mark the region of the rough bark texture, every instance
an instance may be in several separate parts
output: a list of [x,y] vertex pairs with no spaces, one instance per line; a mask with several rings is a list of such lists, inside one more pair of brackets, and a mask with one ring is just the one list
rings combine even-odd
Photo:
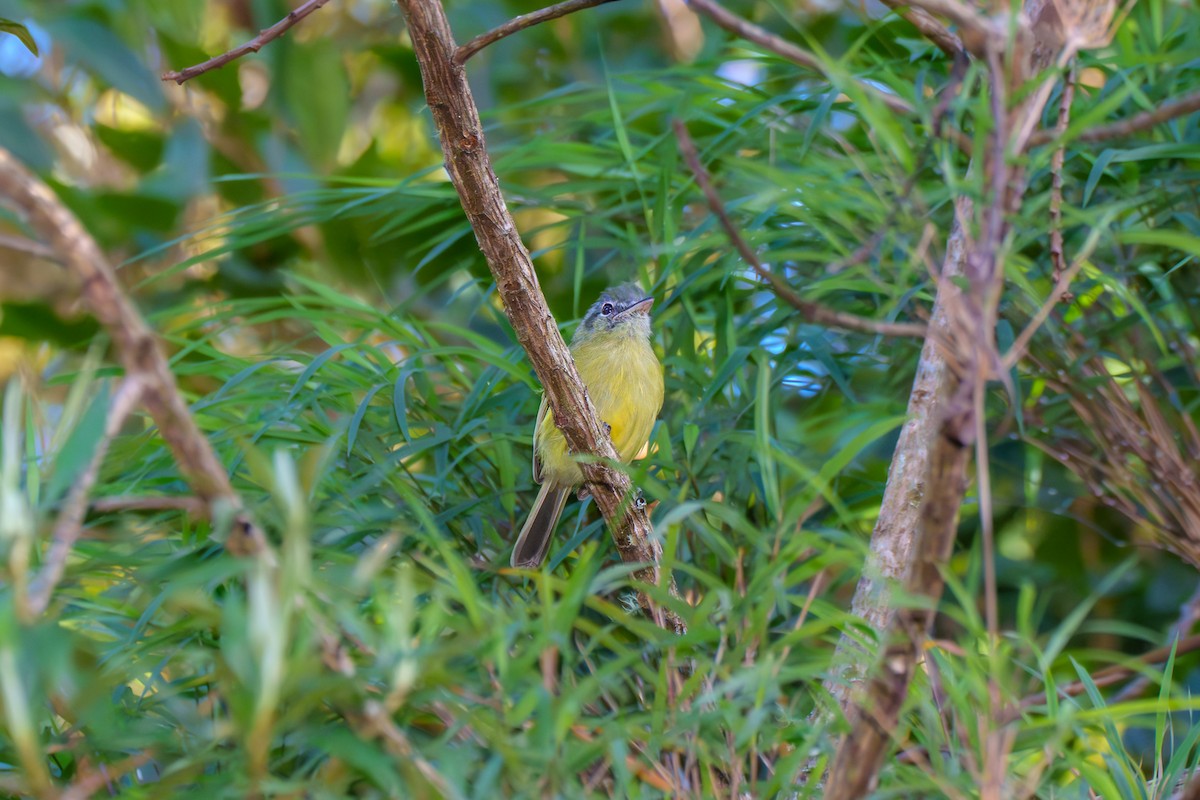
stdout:
[[[930,337],[930,344],[942,346],[941,364],[922,359],[922,366],[936,374],[919,377],[914,393],[926,384],[943,387],[925,417],[936,420],[936,436],[921,442],[928,423],[913,422],[911,449],[899,455],[907,461],[886,488],[893,503],[910,503],[921,495],[918,523],[908,546],[894,537],[897,531],[884,527],[886,548],[872,541],[873,560],[881,562],[911,546],[910,563],[904,585],[907,595],[925,600],[921,608],[903,608],[890,613],[886,605],[876,605],[876,613],[892,614],[891,623],[879,629],[884,650],[864,693],[847,701],[850,729],[835,752],[825,795],[828,800],[852,800],[866,795],[875,784],[944,588],[943,568],[951,553],[957,530],[958,514],[967,485],[968,455],[980,429],[986,379],[998,373],[999,357],[994,341],[997,309],[1003,286],[1003,254],[1010,218],[1025,188],[1022,167],[1009,168],[1008,148],[1013,130],[1019,153],[1030,138],[1022,131],[1037,120],[1049,89],[1024,96],[1009,108],[1006,103],[1007,88],[1050,66],[1060,43],[1047,34],[1046,10],[1053,8],[1042,0],[1034,0],[1025,6],[1025,19],[1035,33],[1027,62],[1018,53],[1005,61],[1002,38],[985,44],[995,128],[981,166],[991,188],[988,207],[979,210],[979,234],[970,238],[963,226],[971,221],[970,207],[958,206],[954,228],[947,245],[948,262],[957,239],[961,254],[955,261],[970,285],[966,292],[955,291],[943,279],[933,317],[944,321]],[[902,474],[917,482],[924,473],[926,483],[900,483]],[[1029,32],[1018,27],[1018,41]]]
[[[505,203],[485,145],[483,130],[463,66],[455,58],[457,47],[439,0],[400,0],[422,75],[427,100],[437,128],[448,172],[494,278],[507,315],[544,388],[556,421],[573,453],[590,454],[614,463],[618,459],[606,432],[601,425],[541,291],[531,260]],[[659,567],[661,549],[645,511],[628,503],[632,486],[627,474],[599,462],[581,464],[590,491],[607,522],[623,561],[643,565],[635,574],[640,581],[657,585],[663,580]],[[652,608],[644,595],[642,601],[659,623],[683,633],[685,623],[675,614]],[[674,582],[667,578],[673,594]]]
[[[901,608],[895,615],[889,630],[892,634],[863,697],[856,697],[857,707],[851,715],[853,726],[836,752],[825,800],[853,800],[867,795],[875,782],[881,761],[890,744],[891,736],[919,660],[917,656],[935,615],[936,596],[934,602],[923,608]],[[966,476],[973,419],[969,385],[953,379],[955,395],[942,401],[950,407],[931,449],[927,485],[935,488],[921,505],[920,525],[923,534],[904,588],[915,596],[927,596],[935,586],[940,597],[942,582],[941,569],[952,552],[962,495],[966,488]]]
[[[907,409],[907,420],[902,428],[890,466],[879,516],[873,530],[868,557],[852,600],[852,612],[874,631],[886,631],[895,613],[891,600],[891,586],[903,584],[910,575],[929,466],[931,445],[937,432],[941,402],[947,393],[949,372],[941,349],[948,336],[945,293],[960,291],[950,278],[962,275],[965,255],[965,236],[962,227],[956,224],[949,240],[928,336],[921,352]],[[863,657],[863,650],[853,638],[843,634],[834,657],[834,678],[826,686],[845,711],[854,685],[861,681],[869,664]],[[957,204],[961,217],[970,218],[973,204],[965,198]]]

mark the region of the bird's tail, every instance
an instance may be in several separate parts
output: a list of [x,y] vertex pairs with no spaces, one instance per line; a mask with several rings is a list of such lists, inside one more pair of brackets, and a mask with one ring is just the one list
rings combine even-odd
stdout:
[[517,539],[512,552],[510,563],[513,567],[538,568],[544,560],[556,526],[570,492],[570,488],[547,483],[543,484],[526,521]]

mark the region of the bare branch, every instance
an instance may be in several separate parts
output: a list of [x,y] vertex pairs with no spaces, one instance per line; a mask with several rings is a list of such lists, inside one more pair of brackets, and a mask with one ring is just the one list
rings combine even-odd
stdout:
[[673,123],[682,154],[706,198],[709,206],[734,246],[747,264],[768,284],[780,298],[806,316],[810,322],[848,330],[884,335],[923,337],[927,327],[918,323],[892,323],[878,321],[829,308],[819,303],[804,299],[780,277],[765,267],[734,225],[700,160],[694,144],[683,122],[677,118]]
[[[664,586],[677,597],[673,579],[660,570],[661,547],[644,508],[629,502],[632,486],[628,474],[609,465],[618,459],[609,436],[601,425],[540,288],[534,267],[505,201],[487,151],[482,124],[462,65],[455,61],[456,46],[443,9],[439,0],[400,0],[423,78],[427,102],[439,134],[446,168],[494,278],[507,315],[544,388],[557,426],[561,429],[572,453],[597,457],[580,462],[590,493],[600,508],[624,562],[640,564],[634,576],[647,584]],[[687,630],[682,619],[673,612],[659,608],[643,593],[640,600],[658,624],[681,633]]]
[[957,58],[966,54],[961,41],[944,24],[922,8],[914,7],[906,0],[883,0],[884,5],[896,12],[903,18],[915,27],[926,38],[951,58]]
[[[1061,143],[1051,159],[1052,182],[1050,204],[1051,229],[1050,234],[1050,252],[1054,281],[1057,286],[1063,272],[1066,268],[1062,230],[1062,198],[1063,178],[1062,173],[1065,155],[1065,143]],[[1076,70],[1073,65],[1064,83],[1060,101],[1059,112],[1055,127],[1055,137],[1060,140],[1068,125],[1075,86]]]
[[4,249],[22,253],[38,258],[53,261],[58,261],[57,255],[52,249],[41,243],[23,237],[4,234],[0,234],[0,249]]
[[[815,55],[729,11],[713,0],[687,0],[690,7],[706,16],[720,27],[806,69],[828,77],[824,65]],[[860,81],[859,85],[897,113],[912,114],[915,109],[901,97],[881,90],[875,85]]]
[[978,10],[960,0],[913,0],[908,4],[914,8],[921,10],[931,15],[936,15],[946,18],[956,25],[975,28],[986,25],[986,20]]
[[73,782],[58,795],[58,800],[86,800],[97,796],[107,787],[117,786],[125,775],[136,770],[151,760],[153,756],[150,751],[143,751],[114,764],[103,766],[99,768],[81,769]]
[[112,399],[102,435],[85,469],[72,485],[55,525],[50,546],[43,566],[30,586],[26,609],[31,618],[45,612],[54,589],[61,579],[70,553],[81,534],[88,503],[88,496],[98,476],[101,465],[112,441],[119,433],[125,422],[141,401],[145,387],[135,373],[124,378]]
[[966,469],[970,450],[965,443],[971,435],[970,383],[956,382],[953,395],[945,400],[937,436],[931,449],[929,469],[913,561],[905,587],[907,593],[932,600],[926,607],[897,609],[890,627],[882,632],[887,643],[874,675],[851,715],[851,730],[841,741],[830,770],[826,797],[832,800],[849,800],[865,796],[876,776],[908,690],[927,631],[932,622],[943,585],[942,567],[951,553],[962,495],[966,488]]
[[[1169,642],[1180,641],[1176,648],[1176,656],[1182,653],[1178,648],[1183,646],[1183,642],[1190,640],[1190,633],[1200,619],[1200,583],[1192,594],[1180,607],[1180,614],[1172,625],[1167,638]],[[1149,677],[1143,674],[1119,691],[1113,698],[1114,704],[1133,699],[1142,695],[1149,686],[1151,682]]]
[[[1135,657],[1129,664],[1115,664],[1091,673],[1088,682],[1079,681],[1057,686],[1055,690],[1058,697],[1063,698],[1081,695],[1088,690],[1088,683],[1100,688],[1118,683],[1137,673],[1137,666],[1159,664],[1165,662],[1174,653],[1177,657],[1200,649],[1200,634],[1183,638],[1164,646],[1159,647]],[[1024,697],[1020,702],[1019,709],[1026,709],[1043,705],[1046,701],[1045,692]],[[1020,712],[1015,710],[1008,722],[1018,717]]]
[[89,310],[108,333],[128,378],[136,376],[144,390],[142,399],[183,474],[199,498],[208,506],[221,505],[236,513],[235,524],[226,545],[232,552],[243,554],[268,552],[262,532],[241,512],[242,504],[231,484],[227,472],[198,426],[179,392],[167,360],[154,333],[124,293],[107,258],[76,217],[44,183],[22,166],[10,152],[0,147],[0,195],[8,196],[26,217],[29,227],[57,253],[60,261],[80,278],[82,296]]
[[577,11],[615,1],[616,0],[566,0],[553,6],[547,7],[531,13],[518,16],[456,48],[454,55],[455,63],[462,65],[478,52],[503,38],[546,21],[562,17]]
[[[1083,131],[1073,140],[1080,142],[1096,142],[1129,136],[1152,128],[1158,125],[1183,116],[1200,111],[1200,90],[1163,104],[1156,109],[1142,112],[1126,119]],[[1033,135],[1029,141],[1034,145],[1041,145],[1052,141],[1060,135],[1058,131],[1043,130]]]
[[179,71],[170,71],[163,74],[161,80],[175,82],[179,85],[203,73],[220,68],[233,61],[252,52],[257,52],[268,43],[278,38],[303,19],[329,2],[329,0],[308,0],[304,4],[290,12],[277,23],[259,32],[257,36],[245,43],[222,54],[204,62]]
[[1024,355],[1033,336],[1049,317],[1055,307],[1067,294],[1070,284],[1094,251],[1102,232],[1108,227],[1104,224],[1093,227],[1081,250],[1069,267],[1058,275],[1054,287],[1038,311],[1014,341],[1002,359],[1002,364],[1005,371],[1010,370]]
[[182,511],[194,516],[206,516],[209,508],[202,500],[193,496],[164,496],[119,496],[95,498],[90,505],[93,512],[100,513],[110,513],[126,511]]

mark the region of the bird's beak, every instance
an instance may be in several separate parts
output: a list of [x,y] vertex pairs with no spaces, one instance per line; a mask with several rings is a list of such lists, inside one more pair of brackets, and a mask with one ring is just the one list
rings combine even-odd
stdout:
[[622,316],[638,314],[648,315],[652,306],[654,301],[653,297],[647,297],[631,305],[622,312]]

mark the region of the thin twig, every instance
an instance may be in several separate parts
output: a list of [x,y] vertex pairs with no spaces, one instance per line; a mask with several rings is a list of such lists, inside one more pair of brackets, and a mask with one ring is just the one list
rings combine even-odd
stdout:
[[919,323],[882,322],[829,308],[819,303],[804,299],[781,278],[765,267],[743,238],[730,218],[705,169],[701,163],[694,143],[683,122],[677,119],[673,123],[682,154],[707,200],[708,204],[732,243],[744,260],[763,280],[767,282],[781,299],[805,315],[810,322],[843,329],[882,335],[924,337],[927,326]]
[[100,467],[112,441],[119,433],[125,422],[141,401],[145,386],[136,374],[125,377],[111,401],[103,433],[84,471],[72,485],[54,528],[51,544],[43,566],[30,586],[26,608],[31,618],[41,615],[48,606],[52,593],[64,574],[66,563],[71,551],[82,532],[82,527],[88,504],[88,495],[98,476]]
[[[1078,142],[1095,142],[1124,137],[1147,130],[1176,118],[1200,111],[1200,90],[1165,103],[1155,109],[1142,112],[1126,119],[1081,132],[1074,140]],[[1046,144],[1061,135],[1056,131],[1043,130],[1032,136],[1030,142],[1034,145]]]
[[127,773],[134,772],[152,759],[151,752],[145,751],[126,758],[112,765],[105,765],[82,772],[76,777],[75,781],[58,795],[58,800],[84,800],[97,796],[102,788],[121,784],[121,780]]
[[923,9],[912,5],[908,0],[883,0],[884,5],[897,13],[916,28],[923,36],[949,56],[954,59],[966,54],[960,39],[939,20]]
[[[1179,616],[1171,628],[1168,637],[1168,641],[1182,640],[1188,637],[1192,629],[1200,619],[1200,584],[1198,584],[1192,595],[1181,606]],[[1150,683],[1149,676],[1141,675],[1122,689],[1113,698],[1114,703],[1126,701],[1142,695]]]
[[168,71],[161,76],[162,81],[173,81],[180,85],[188,80],[206,72],[220,68],[233,61],[252,52],[257,52],[268,43],[280,37],[288,30],[303,19],[329,2],[329,0],[308,0],[303,5],[287,14],[284,18],[273,25],[259,32],[257,36],[241,45],[204,62],[179,71]]
[[[1090,675],[1087,683],[1082,680],[1055,687],[1055,695],[1061,699],[1081,695],[1088,691],[1089,684],[1100,689],[1120,682],[1137,672],[1137,666],[1158,664],[1166,661],[1173,653],[1177,657],[1200,649],[1200,633],[1179,640],[1171,644],[1160,647],[1137,656],[1130,664],[1115,664],[1096,671]],[[1020,701],[1018,708],[1024,710],[1046,704],[1046,696],[1044,692],[1027,696]],[[1011,721],[1019,716],[1019,712],[1013,711],[1010,719],[1006,719],[1005,723]]]
[[[1065,141],[1056,150],[1051,161],[1052,182],[1049,211],[1051,220],[1050,239],[1050,252],[1054,281],[1057,286],[1066,267],[1062,229],[1062,210],[1063,170],[1065,155]],[[1055,137],[1060,140],[1069,123],[1070,112],[1076,81],[1076,68],[1073,64],[1064,83],[1060,101],[1059,112],[1055,127]],[[1069,300],[1068,296],[1064,294],[1062,300]]]
[[102,497],[93,499],[90,505],[94,513],[112,513],[126,511],[183,511],[198,517],[207,515],[208,507],[201,499],[193,496],[162,496],[122,496]]
[[1103,224],[1094,226],[1080,251],[1067,269],[1061,273],[1049,295],[1031,320],[1016,338],[1001,360],[1003,371],[1007,373],[1024,355],[1032,337],[1049,317],[1053,310],[1066,294],[1071,283],[1082,267],[1087,262],[1098,243],[1100,236],[1107,228],[1107,219]]
[[[1006,85],[1007,76],[1001,66],[999,52],[993,47],[988,49],[987,59],[991,73],[991,101],[994,126],[991,171],[994,188],[988,215],[987,236],[979,243],[978,258],[968,260],[972,302],[981,308],[987,303],[987,317],[975,325],[973,349],[968,361],[973,367],[971,377],[975,443],[976,480],[983,551],[985,616],[990,658],[996,659],[999,642],[998,597],[995,561],[995,542],[986,413],[986,388],[989,365],[999,360],[994,343],[995,305],[988,300],[998,296],[1003,279],[1000,262],[1008,225],[1003,212],[1008,206],[1006,192],[1014,190],[1013,172],[1005,156],[1005,144],[1015,112],[1009,115]],[[1007,750],[1004,746],[1005,738],[995,722],[1001,715],[1002,696],[996,673],[990,670],[987,682],[988,698],[986,712],[979,717],[979,733],[984,752],[980,796],[986,800],[999,800],[1003,783]]]
[[[690,7],[706,16],[720,27],[798,65],[828,77],[826,68],[817,56],[729,11],[713,0],[687,0]],[[859,81],[859,86],[872,94],[895,112],[903,114],[912,114],[914,110],[911,104],[899,96],[881,90],[873,84]]]
[[53,249],[39,242],[22,237],[4,234],[0,234],[0,248],[22,253],[38,258],[54,261],[59,261],[57,255]]
[[968,50],[980,55],[994,44],[997,38],[1007,38],[1007,29],[1008,21],[999,22],[989,19],[974,7],[958,0],[908,0],[907,4],[910,8],[948,19],[958,27],[961,44]]
[[564,2],[516,17],[503,24],[472,39],[466,43],[457,47],[454,54],[455,63],[462,65],[478,52],[503,38],[540,23],[561,17],[577,11],[615,1],[616,0],[566,0]]
[[365,703],[362,714],[343,714],[359,737],[372,739],[379,738],[391,754],[413,766],[438,793],[441,797],[454,799],[464,797],[437,769],[434,765],[415,750],[407,736],[396,724],[382,704],[374,700],[370,700]]

